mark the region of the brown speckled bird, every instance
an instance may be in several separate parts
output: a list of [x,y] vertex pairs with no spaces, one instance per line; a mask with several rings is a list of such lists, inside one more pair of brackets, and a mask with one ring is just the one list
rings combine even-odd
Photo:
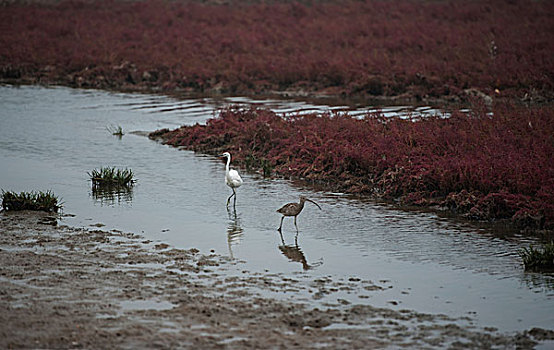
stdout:
[[296,223],[296,219],[297,215],[299,215],[303,208],[306,201],[308,201],[314,204],[321,210],[321,207],[315,202],[303,196],[300,196],[300,203],[290,203],[286,204],[276,211],[283,215],[281,219],[280,225],[278,229],[279,233],[281,231],[283,220],[286,216],[294,216],[294,223],[298,232],[298,228]]

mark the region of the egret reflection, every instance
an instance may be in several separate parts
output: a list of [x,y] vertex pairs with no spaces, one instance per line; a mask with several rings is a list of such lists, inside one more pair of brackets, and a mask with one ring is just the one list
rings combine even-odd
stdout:
[[240,216],[237,215],[236,208],[233,207],[233,209],[227,208],[229,220],[227,227],[227,236],[229,253],[231,258],[234,259],[232,249],[232,245],[237,243],[240,239],[243,233],[243,228],[242,230]]

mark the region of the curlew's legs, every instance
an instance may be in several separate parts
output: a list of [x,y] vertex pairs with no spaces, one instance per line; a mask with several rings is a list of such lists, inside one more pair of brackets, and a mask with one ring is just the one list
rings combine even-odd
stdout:
[[[281,232],[282,228],[283,221],[285,217],[284,215],[283,215],[280,222],[280,227],[279,225],[278,231]],[[297,233],[299,232],[298,227],[296,221],[297,216],[294,216],[294,224],[296,228]]]
[[285,246],[286,245],[281,231],[280,229],[279,232],[283,246]]
[[281,232],[282,226],[283,221],[285,216],[282,216],[279,228],[278,229],[279,232]]

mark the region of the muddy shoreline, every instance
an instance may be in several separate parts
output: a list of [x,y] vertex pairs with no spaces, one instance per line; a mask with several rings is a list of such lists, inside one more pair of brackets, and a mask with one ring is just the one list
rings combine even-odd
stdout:
[[520,333],[502,334],[491,328],[481,329],[445,316],[351,304],[340,300],[314,307],[312,303],[284,301],[262,295],[266,293],[294,293],[299,290],[309,290],[315,301],[321,293],[331,293],[336,289],[346,289],[353,293],[363,289],[378,292],[381,287],[377,282],[352,280],[345,282],[319,279],[308,285],[282,275],[244,271],[237,275],[230,273],[240,263],[218,255],[201,252],[193,248],[187,250],[177,249],[163,243],[149,241],[133,233],[75,228],[59,225],[59,218],[50,214],[31,212],[4,213],[0,213],[2,284],[0,347],[5,348],[300,348],[331,348],[336,349],[402,347],[435,348],[532,348],[540,341],[554,339],[554,331],[534,328]]
[[162,94],[181,99],[198,98],[210,98],[217,99],[241,95],[259,99],[303,100],[311,103],[353,107],[362,106],[424,106],[439,107],[446,110],[456,110],[470,107],[476,102],[490,106],[496,103],[512,103],[523,106],[553,106],[553,100],[543,96],[525,95],[519,98],[489,95],[477,89],[468,89],[455,96],[446,95],[442,96],[425,97],[417,96],[409,92],[395,96],[363,94],[365,93],[347,94],[331,90],[319,90],[315,88],[291,88],[280,90],[270,90],[248,89],[237,91],[224,91],[220,89],[207,89],[201,90],[176,88],[168,90],[160,86],[145,86],[138,84],[130,84],[123,82],[114,82],[109,85],[99,85],[91,81],[82,81],[78,83],[65,80],[65,76],[50,78],[32,76],[32,75],[14,79],[0,76],[0,84],[19,86],[36,86],[55,87],[59,86],[80,89],[102,90],[116,92],[146,94]]

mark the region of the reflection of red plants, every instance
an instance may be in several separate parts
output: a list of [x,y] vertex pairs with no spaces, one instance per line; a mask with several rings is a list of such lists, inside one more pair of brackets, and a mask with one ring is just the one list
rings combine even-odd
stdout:
[[85,87],[209,91],[233,93],[260,92],[271,90],[315,90],[334,94],[408,96],[415,98],[463,96],[466,89],[473,88],[472,93],[503,96],[553,97],[554,31],[551,15],[554,11],[554,2],[522,0],[457,1],[326,1],[307,4],[282,2],[233,2],[229,5],[204,4],[199,2],[101,0],[97,1],[63,1],[50,4],[9,2],[0,11],[0,80],[17,79],[34,82],[53,82]]
[[164,130],[153,133],[151,137],[160,137],[169,144],[212,154],[230,150],[236,163],[253,167],[268,164],[276,174],[287,177],[298,177],[336,191],[373,194],[385,198],[400,198],[404,203],[419,205],[440,205],[475,219],[510,219],[519,224],[537,227],[554,226],[554,165],[552,158],[554,151],[554,118],[550,108],[524,108],[507,105],[496,105],[491,114],[477,106],[471,114],[456,112],[449,118],[431,117],[423,119],[404,120],[399,118],[386,118],[378,114],[369,114],[360,119],[341,114],[331,115],[279,116],[270,111],[261,109],[240,110],[232,108],[222,111],[219,117],[209,120],[206,125],[185,126],[172,131]]

